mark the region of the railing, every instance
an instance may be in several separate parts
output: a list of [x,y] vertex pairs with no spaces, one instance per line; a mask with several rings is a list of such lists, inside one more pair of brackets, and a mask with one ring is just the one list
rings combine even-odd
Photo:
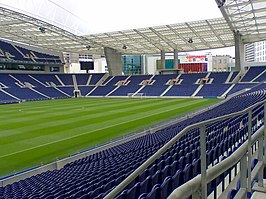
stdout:
[[[186,127],[140,166],[115,188],[108,194],[104,198],[106,199],[113,198],[119,194],[122,190],[142,172],[158,158],[168,149],[190,130],[195,129],[200,129],[200,144],[201,174],[181,186],[175,190],[168,198],[186,198],[192,195],[193,198],[207,198],[207,184],[224,172],[230,168],[240,160],[240,172],[241,188],[238,194],[242,194],[240,198],[245,197],[247,191],[251,191],[251,184],[252,180],[251,175],[251,153],[252,155],[251,147],[253,143],[257,140],[259,140],[259,161],[255,169],[259,172],[258,182],[259,186],[263,186],[263,171],[265,160],[263,156],[263,150],[266,155],[266,147],[263,149],[263,135],[264,137],[264,142],[266,142],[266,130],[262,127],[254,134],[252,136],[252,110],[256,107],[260,105],[264,104],[264,114],[266,111],[266,100],[255,104],[241,111],[222,116],[197,123]],[[248,140],[228,158],[211,168],[207,172],[206,157],[206,125],[208,124],[246,114],[248,112]],[[266,124],[266,118],[264,115],[264,124]],[[246,171],[248,171],[248,176],[246,181]]]
[[[182,121],[188,118],[192,117],[205,111],[220,105],[226,102],[226,100],[224,100],[217,103],[204,107],[200,109],[178,117],[169,121],[163,122],[157,125],[155,125],[147,129],[143,129],[134,133],[127,135],[123,137],[112,140],[109,142],[99,145],[97,145],[88,149],[87,150],[70,155],[70,156],[45,165],[40,165],[36,167],[29,169],[3,177],[0,181],[0,187],[6,186],[7,185],[27,178],[41,173],[50,170],[57,170],[62,168],[67,164],[74,161],[88,156],[104,150],[109,148],[137,138],[146,134],[152,133]],[[1,100],[0,103],[1,105]]]

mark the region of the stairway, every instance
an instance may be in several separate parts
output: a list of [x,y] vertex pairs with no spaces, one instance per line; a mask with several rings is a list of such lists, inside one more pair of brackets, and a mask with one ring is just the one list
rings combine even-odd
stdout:
[[229,81],[230,81],[232,76],[234,72],[232,71],[231,71],[226,80],[225,83],[229,83]]
[[173,86],[174,85],[169,85],[165,90],[160,96],[164,96]]
[[221,96],[221,97],[225,97],[230,91],[231,89],[232,91],[232,89],[235,85],[236,84],[232,84]]
[[73,73],[72,77],[74,86],[74,90],[79,90],[78,87],[76,77]]
[[194,98],[201,89],[204,85],[202,84],[200,85],[199,85],[195,92],[192,94],[192,98],[193,96]]

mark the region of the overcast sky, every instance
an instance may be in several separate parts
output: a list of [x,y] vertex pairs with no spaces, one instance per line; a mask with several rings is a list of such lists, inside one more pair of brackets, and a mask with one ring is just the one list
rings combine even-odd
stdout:
[[[76,0],[50,0],[53,2],[64,6],[67,10],[83,20],[88,24],[89,30],[92,33],[97,33],[114,31],[153,26],[170,24],[207,19],[217,18],[222,17],[222,15],[216,4],[215,0],[166,0],[162,1],[156,0],[136,0],[132,1],[120,0],[78,0],[78,4]],[[229,48],[225,49],[219,49],[192,53],[194,54],[201,54],[207,52],[211,52],[216,55],[228,54],[234,57],[234,48]]]
[[[0,0],[0,3],[9,5],[43,17],[52,20],[56,20],[60,24],[66,24],[70,21],[75,21],[83,26],[86,25],[86,33],[97,33],[114,31],[145,27],[178,23],[185,22],[223,17],[214,0],[152,0],[135,0],[131,1],[125,0]],[[229,54],[234,56],[234,51],[232,47],[228,50],[214,50],[212,54]],[[56,6],[57,7],[56,12],[52,12]],[[56,16],[52,16],[52,13],[56,13]],[[68,17],[64,16],[68,14]]]
[[132,1],[124,0],[50,0],[50,1],[62,6],[88,23],[89,27],[93,33],[98,32],[104,32],[129,29],[143,27],[176,23],[215,18],[222,17],[221,13],[214,0],[159,0],[136,0]]

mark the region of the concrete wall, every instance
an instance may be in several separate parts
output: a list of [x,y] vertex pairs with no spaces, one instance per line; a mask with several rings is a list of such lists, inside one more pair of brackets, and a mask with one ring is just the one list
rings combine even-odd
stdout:
[[245,62],[244,65],[245,67],[254,66],[266,66],[266,62]]
[[[106,73],[107,71],[105,70],[107,63],[106,65],[106,61],[105,58],[99,58],[97,59],[93,59],[94,63],[94,70],[89,70],[89,73]],[[80,70],[80,63],[69,63],[71,64],[66,64],[64,67],[64,71],[62,72],[69,73],[86,73],[86,70]]]
[[106,71],[107,65],[106,59],[104,58],[98,58],[94,59],[94,70],[89,72],[93,73],[106,73],[109,71]]
[[106,60],[108,69],[109,75],[115,76],[118,75],[122,75],[122,54],[118,52],[114,49],[107,47],[105,47],[104,50]]

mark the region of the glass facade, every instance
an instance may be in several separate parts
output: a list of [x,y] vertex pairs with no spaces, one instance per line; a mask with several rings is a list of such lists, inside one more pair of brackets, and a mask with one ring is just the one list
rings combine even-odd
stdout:
[[[166,59],[165,62],[165,69],[174,69],[174,59]],[[161,60],[158,60],[156,61],[157,69],[158,70],[162,69],[162,65]],[[178,59],[178,64],[180,64],[180,59]]]
[[126,75],[138,74],[142,74],[142,66],[141,68],[142,59],[141,55],[127,55],[122,57],[123,65],[123,73]]

